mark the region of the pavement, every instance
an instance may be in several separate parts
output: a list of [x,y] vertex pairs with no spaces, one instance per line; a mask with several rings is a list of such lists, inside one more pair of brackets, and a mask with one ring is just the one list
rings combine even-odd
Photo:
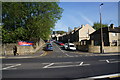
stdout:
[[19,55],[13,56],[15,55],[10,55],[0,56],[0,59],[17,59],[21,58],[19,59],[24,58],[34,58],[44,56],[46,55],[46,52],[42,50],[36,53],[23,55]]

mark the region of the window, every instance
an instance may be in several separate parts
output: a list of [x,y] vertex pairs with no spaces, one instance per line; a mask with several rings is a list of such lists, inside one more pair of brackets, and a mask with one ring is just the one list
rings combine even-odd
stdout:
[[113,46],[117,46],[117,40],[112,40],[112,44]]
[[117,36],[117,33],[112,33],[113,36]]

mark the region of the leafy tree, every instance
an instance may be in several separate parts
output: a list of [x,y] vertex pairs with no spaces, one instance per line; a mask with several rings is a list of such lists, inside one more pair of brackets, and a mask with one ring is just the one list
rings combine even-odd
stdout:
[[[100,23],[96,22],[95,22],[93,26],[94,29],[97,30],[101,28]],[[108,24],[102,24],[102,27],[108,27]]]
[[64,31],[56,31],[57,34],[63,34],[67,32]]
[[30,40],[35,41],[39,39],[39,38],[48,39],[52,29],[54,29],[55,24],[61,17],[61,16],[63,9],[58,6],[58,3],[54,2],[3,2],[2,5],[2,21],[4,25],[3,25],[2,29],[3,35],[2,33],[3,38],[3,42],[15,42],[17,40]]

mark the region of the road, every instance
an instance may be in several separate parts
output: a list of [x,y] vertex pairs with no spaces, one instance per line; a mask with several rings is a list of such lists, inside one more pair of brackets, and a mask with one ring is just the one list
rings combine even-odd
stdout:
[[89,53],[69,51],[62,50],[59,46],[54,43],[53,42],[54,50],[52,51],[45,52],[46,55],[44,56],[34,58],[16,59],[3,59],[2,62],[3,62],[2,69],[2,75],[3,79],[6,78],[63,78],[67,80],[71,79],[81,79],[88,78],[88,79],[92,77],[104,75],[107,75],[120,73],[120,72],[118,69],[118,65],[120,62],[120,60],[119,55],[99,55],[91,53],[91,54]]

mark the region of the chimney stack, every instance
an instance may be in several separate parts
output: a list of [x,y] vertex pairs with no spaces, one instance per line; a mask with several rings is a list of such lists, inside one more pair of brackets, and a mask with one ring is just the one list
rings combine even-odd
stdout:
[[110,28],[114,29],[114,24],[112,24],[111,23]]

